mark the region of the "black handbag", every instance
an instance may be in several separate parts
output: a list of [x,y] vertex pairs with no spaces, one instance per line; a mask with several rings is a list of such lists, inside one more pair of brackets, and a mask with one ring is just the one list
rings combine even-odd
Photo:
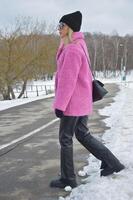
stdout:
[[[94,76],[93,71],[92,73],[93,77],[94,78],[92,82],[92,96],[93,102],[95,102],[100,100],[109,92],[104,88],[104,84],[100,81],[96,79],[95,78],[95,74]],[[83,46],[81,45],[83,44],[80,44],[87,58],[87,60],[91,70],[92,71],[91,64],[90,65],[90,60],[89,60],[88,56],[87,56]]]
[[104,87],[104,85],[101,81],[94,79],[92,83],[92,94],[93,102],[101,100],[108,92]]

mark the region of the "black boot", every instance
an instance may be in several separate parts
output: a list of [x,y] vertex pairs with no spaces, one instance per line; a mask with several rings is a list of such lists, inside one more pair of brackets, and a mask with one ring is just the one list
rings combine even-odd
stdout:
[[119,172],[125,168],[125,166],[121,164],[115,168],[113,166],[112,168],[108,167],[104,168],[101,172],[100,175],[103,176],[107,176],[113,174],[115,172]]
[[73,188],[77,186],[76,180],[69,180],[61,179],[62,178],[55,180],[51,181],[50,186],[51,187],[61,188],[65,188],[67,186],[71,186]]
[[101,175],[106,175],[110,174],[114,172],[117,172],[123,169],[124,169],[124,167],[120,162],[107,147],[89,133],[89,130],[87,125],[88,121],[88,116],[84,116],[80,117],[76,126],[75,133],[75,135],[79,142],[91,153],[98,159],[102,161],[101,168],[102,169],[104,169],[101,171]]
[[[81,132],[81,128],[80,126],[80,131],[79,129],[76,133],[76,136],[80,143],[91,153],[98,159],[102,161],[101,168],[103,171],[102,170],[101,175],[111,174],[111,173],[122,170],[124,166],[120,163],[120,162],[113,154],[109,149],[98,140],[89,133],[87,133]],[[83,134],[80,134],[81,133]]]
[[108,165],[103,161],[101,163],[100,169],[105,169]]

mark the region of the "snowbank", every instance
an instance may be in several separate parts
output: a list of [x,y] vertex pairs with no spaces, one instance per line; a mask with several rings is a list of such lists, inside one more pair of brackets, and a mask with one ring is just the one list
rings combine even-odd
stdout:
[[39,96],[37,96],[36,89],[36,85],[38,86],[38,90],[42,87],[46,85],[48,90],[48,87],[53,89],[52,90],[54,91],[54,80],[52,81],[33,81],[28,83],[28,85],[32,86],[32,91],[31,93],[30,88],[31,90],[31,87],[27,86],[27,90],[30,92],[26,92],[28,93],[28,98],[24,98],[18,99],[8,100],[0,101],[0,111],[13,107],[28,103],[34,101],[41,99],[50,98],[48,97],[53,97],[54,95],[54,93],[46,95],[45,90],[41,92],[42,91],[38,91],[39,94]]
[[[133,112],[132,114],[133,106],[133,85],[130,84],[130,88],[127,84],[126,86],[121,85],[121,90],[115,98],[115,102],[109,107],[107,107],[100,111],[101,114],[111,116],[105,120],[106,124],[112,128],[107,130],[102,139],[103,139],[106,145],[119,159],[126,167],[123,171],[114,174],[107,177],[100,177],[100,173],[99,166],[100,168],[100,163],[96,158],[91,155],[88,160],[89,165],[84,167],[83,170],[89,176],[81,180],[86,183],[72,190],[70,196],[66,197],[65,200],[105,200],[133,200],[133,188],[132,190],[133,182],[133,122],[132,124],[133,118]],[[60,197],[59,199],[65,199]]]

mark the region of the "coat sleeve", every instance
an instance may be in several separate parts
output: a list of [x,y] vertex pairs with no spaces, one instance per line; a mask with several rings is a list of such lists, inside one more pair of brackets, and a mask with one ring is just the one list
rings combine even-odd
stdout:
[[63,111],[65,111],[68,104],[74,91],[76,84],[80,68],[81,64],[81,57],[77,49],[68,49],[70,50],[66,51],[64,58],[64,60],[59,73],[58,74],[58,82],[56,94],[54,105],[54,107]]

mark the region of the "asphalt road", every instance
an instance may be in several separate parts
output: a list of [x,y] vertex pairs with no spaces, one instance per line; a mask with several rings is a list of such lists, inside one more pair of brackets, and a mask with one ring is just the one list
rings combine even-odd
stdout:
[[[56,189],[52,189],[48,186],[51,179],[56,178],[59,172],[59,149],[60,149],[58,140],[59,120],[44,129],[16,145],[12,148],[8,148],[8,151],[5,150],[4,154],[0,156],[0,200],[57,200],[60,195],[65,197],[66,193],[62,190]],[[40,100],[16,107],[9,109],[0,112],[0,146],[4,144],[8,143],[46,124],[56,118],[51,108],[52,107],[53,97],[48,99]],[[104,132],[108,128],[102,120],[109,116],[99,116],[98,110],[105,107],[111,105],[109,104],[113,102],[113,98],[119,90],[118,86],[114,84],[105,85],[109,91],[109,93],[104,100],[95,103],[94,108],[94,113],[90,118],[89,123],[90,131],[97,136],[100,137]],[[80,169],[86,164],[89,154],[74,138],[74,153],[75,167],[76,173]],[[78,178],[78,182],[80,183],[80,178]]]

